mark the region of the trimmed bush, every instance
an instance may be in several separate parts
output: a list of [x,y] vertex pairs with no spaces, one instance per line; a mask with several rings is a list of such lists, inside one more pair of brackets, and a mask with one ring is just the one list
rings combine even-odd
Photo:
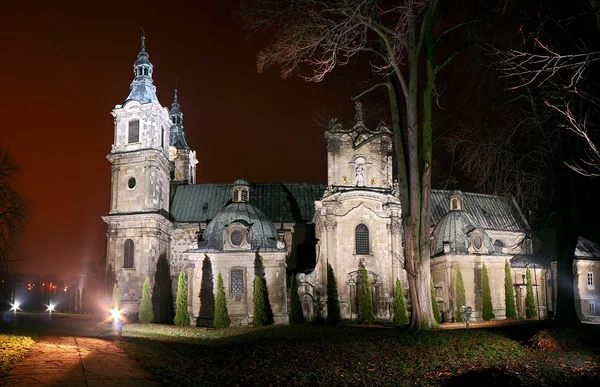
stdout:
[[270,307],[267,290],[266,284],[266,280],[258,275],[255,275],[254,284],[253,300],[254,308],[253,326],[261,326],[270,325],[274,323],[272,314],[269,314]]
[[513,284],[510,269],[510,265],[507,259],[505,265],[505,278],[504,282],[505,292],[505,312],[506,318],[515,319],[517,318],[515,302],[515,297]]
[[430,283],[431,291],[431,295],[432,309],[434,318],[437,323],[437,324],[441,324],[442,320],[439,308],[435,294],[435,291],[433,282],[431,279]]
[[176,299],[176,314],[174,320],[175,325],[181,326],[185,326],[190,324],[190,318],[188,310],[187,291],[187,283],[185,275],[183,271],[181,271],[178,280],[178,289]]
[[303,311],[298,291],[298,288],[295,275],[292,274],[290,284],[290,320],[289,318],[290,325],[300,325],[304,323],[304,318]]
[[143,284],[142,297],[139,316],[139,321],[142,323],[151,323],[154,319],[151,296],[152,298],[150,283],[148,279],[146,279]]
[[327,324],[332,325],[337,325],[341,321],[341,317],[338,294],[337,287],[337,282],[332,267],[328,262],[327,269]]
[[526,267],[526,318],[529,319],[536,318],[537,315],[533,290],[533,286],[531,272],[528,264]]
[[495,318],[495,314],[493,312],[493,308],[488,273],[486,267],[484,263],[482,270],[481,282],[482,292],[482,315],[483,319],[487,321],[491,320]]
[[195,324],[198,326],[212,325],[215,313],[215,296],[212,265],[209,257],[206,254],[202,266],[202,275],[200,293],[199,292],[200,307],[198,317]]
[[360,324],[365,324],[369,325],[374,323],[375,317],[374,319],[372,294],[366,268],[362,265],[361,272],[361,281],[359,285],[358,312],[358,316]]
[[404,298],[403,289],[399,277],[396,282],[394,297],[394,324],[401,326],[408,324],[409,320],[408,319],[405,300]]
[[112,297],[112,304],[113,308],[120,309],[120,291],[117,283],[114,283]]
[[456,308],[456,319],[455,317],[456,322],[462,322],[462,316],[460,310],[461,307],[466,305],[466,297],[462,275],[459,267],[456,270],[455,292]]
[[214,328],[226,328],[230,326],[231,322],[230,318],[228,314],[226,299],[223,281],[222,277],[219,271],[217,281],[217,291],[215,304],[214,321]]

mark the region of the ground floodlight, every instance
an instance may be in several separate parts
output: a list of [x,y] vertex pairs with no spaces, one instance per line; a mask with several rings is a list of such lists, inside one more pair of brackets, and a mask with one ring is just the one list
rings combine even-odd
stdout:
[[121,318],[121,311],[117,308],[112,308],[114,309],[110,309],[110,315],[112,319],[117,320]]
[[47,311],[49,312],[53,312],[55,309],[55,305],[52,303],[50,303],[47,307]]
[[17,309],[18,311],[20,307],[20,303],[19,301],[15,301],[15,303],[11,304],[12,306],[11,310],[15,311],[16,313]]

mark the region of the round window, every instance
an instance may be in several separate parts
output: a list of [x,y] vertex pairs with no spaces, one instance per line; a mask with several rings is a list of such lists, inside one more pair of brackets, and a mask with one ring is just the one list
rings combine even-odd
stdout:
[[236,229],[231,232],[230,237],[231,244],[236,247],[240,247],[242,245],[244,237],[242,231],[238,229]]
[[475,235],[473,238],[474,247],[478,250],[481,249],[482,245],[482,239],[480,235]]
[[136,184],[136,179],[133,177],[131,177],[128,181],[128,185],[129,189],[131,189],[135,188]]

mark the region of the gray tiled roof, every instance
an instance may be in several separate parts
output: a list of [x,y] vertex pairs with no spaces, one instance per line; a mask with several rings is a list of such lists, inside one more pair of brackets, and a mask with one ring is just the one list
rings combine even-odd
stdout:
[[593,242],[586,238],[580,236],[577,243],[574,258],[579,259],[596,260],[600,260],[600,245]]
[[[511,231],[523,231],[528,227],[518,208],[511,198],[477,193],[462,192],[463,198],[462,209],[470,215],[475,221],[478,227],[485,229]],[[449,195],[454,191],[444,190],[432,190],[431,206],[432,220],[431,218],[432,226],[436,225],[449,210]]]
[[[249,203],[259,208],[273,223],[283,223],[311,222],[314,211],[314,201],[321,199],[326,186],[318,183],[251,183],[249,191]],[[171,216],[174,221],[185,222],[205,222],[214,218],[217,214],[231,199],[232,184],[196,184],[194,185],[173,185],[171,192]]]

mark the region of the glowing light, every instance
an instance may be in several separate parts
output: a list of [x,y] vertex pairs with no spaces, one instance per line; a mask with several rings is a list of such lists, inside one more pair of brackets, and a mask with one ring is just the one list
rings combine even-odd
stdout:
[[112,309],[110,309],[110,315],[112,319],[117,320],[121,318],[121,311],[116,308]]
[[11,311],[12,310],[16,312],[18,309],[19,311],[20,306],[20,302],[19,301],[15,301],[15,303],[10,305],[12,305]]
[[47,311],[49,312],[53,312],[55,309],[55,305],[52,303],[50,303],[47,307]]

